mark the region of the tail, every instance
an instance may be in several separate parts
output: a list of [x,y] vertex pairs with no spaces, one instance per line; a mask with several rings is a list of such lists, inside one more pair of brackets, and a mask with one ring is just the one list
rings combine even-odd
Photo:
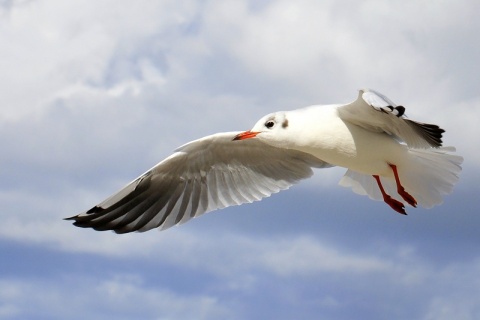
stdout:
[[[419,205],[425,208],[430,208],[443,202],[443,196],[451,193],[459,178],[463,157],[450,153],[455,151],[455,147],[443,147],[445,148],[427,149],[409,149],[410,156],[408,162],[397,166],[400,180],[406,191],[414,197]],[[383,200],[381,193],[375,180],[371,175],[364,174],[348,170],[339,183],[343,187],[351,187],[356,194],[366,195],[375,200]],[[396,199],[404,203],[403,199],[397,194],[395,179],[387,177],[381,177],[382,183],[387,193]]]

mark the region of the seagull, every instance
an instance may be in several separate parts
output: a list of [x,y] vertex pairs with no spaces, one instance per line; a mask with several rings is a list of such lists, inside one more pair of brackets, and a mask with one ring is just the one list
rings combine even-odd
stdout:
[[110,197],[87,211],[65,219],[74,221],[75,226],[103,231],[112,230],[117,233],[142,232],[155,228],[162,230],[185,222],[206,212],[260,200],[289,187],[313,175],[312,168],[344,167],[348,169],[339,184],[351,188],[355,193],[368,196],[374,200],[382,200],[397,213],[406,214],[405,206],[430,208],[442,203],[442,196],[451,193],[460,173],[463,158],[454,154],[455,147],[442,147],[442,135],[445,131],[436,125],[417,122],[405,117],[405,107],[395,104],[385,96],[373,90],[362,89],[354,102],[347,104],[317,105],[290,111],[275,112],[263,117],[249,131],[216,133],[190,142],[180,147],[172,154]]

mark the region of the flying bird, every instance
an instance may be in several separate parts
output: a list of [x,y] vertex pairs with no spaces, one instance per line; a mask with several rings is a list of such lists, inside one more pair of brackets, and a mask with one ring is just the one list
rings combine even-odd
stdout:
[[442,196],[451,193],[461,170],[462,157],[455,155],[453,147],[442,147],[442,135],[445,131],[436,125],[417,122],[405,117],[405,108],[395,104],[385,96],[372,90],[359,90],[358,98],[353,103],[332,105],[317,105],[291,111],[276,112],[263,117],[249,131],[217,133],[188,143],[176,149],[174,153],[107,199],[85,212],[66,219],[73,220],[75,226],[100,230],[112,230],[118,233],[141,232],[156,228],[163,230],[210,211],[260,200],[314,175],[312,169],[340,166],[348,169],[339,184],[351,188],[355,193],[366,195],[375,200],[382,200],[396,212],[406,215],[405,206],[430,208],[443,202]]

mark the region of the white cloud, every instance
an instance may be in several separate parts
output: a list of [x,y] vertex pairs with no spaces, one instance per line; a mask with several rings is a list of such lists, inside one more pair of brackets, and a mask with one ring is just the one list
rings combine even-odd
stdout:
[[[117,235],[112,232],[98,232],[87,229],[77,229],[67,221],[60,220],[59,213],[73,211],[73,206],[66,201],[54,206],[50,204],[51,199],[44,199],[42,196],[35,200],[36,207],[24,207],[24,211],[5,217],[0,227],[0,237],[29,245],[41,246],[72,253],[88,253],[100,256],[147,260],[154,256],[159,257],[166,263],[193,270],[204,270],[213,274],[230,277],[234,274],[245,274],[262,270],[283,277],[290,277],[298,275],[313,275],[325,273],[342,274],[383,273],[391,268],[391,261],[362,253],[357,254],[323,243],[320,239],[310,236],[298,235],[267,237],[252,236],[247,233],[226,233],[219,225],[200,231],[195,224],[175,227],[160,233],[154,230],[146,233],[137,233],[122,235]],[[22,194],[7,193],[3,195],[8,208],[21,201]]]
[[[44,194],[45,182],[57,192],[67,186],[82,197],[98,201],[94,194],[102,190],[105,196],[161,159],[177,146],[191,139],[217,131],[247,128],[266,112],[274,110],[280,101],[337,102],[328,99],[354,99],[356,87],[380,82],[394,100],[406,104],[411,117],[439,123],[447,129],[446,142],[458,146],[473,171],[479,155],[464,137],[478,135],[479,129],[475,122],[479,97],[454,96],[460,86],[458,73],[447,74],[458,69],[444,65],[442,36],[452,39],[462,31],[471,32],[477,22],[471,20],[473,2],[435,7],[435,15],[429,14],[431,5],[406,5],[401,2],[350,2],[350,11],[335,3],[304,0],[293,4],[287,1],[278,1],[259,6],[246,2],[210,2],[203,4],[186,1],[138,2],[134,5],[109,1],[90,3],[78,0],[67,5],[61,1],[14,2],[1,10],[4,18],[0,24],[0,37],[6,45],[0,56],[3,71],[0,75],[2,109],[0,113],[4,120],[0,141],[6,151],[2,160],[5,195],[9,195],[13,187]],[[335,170],[324,170],[314,179],[323,187],[337,183],[338,176]],[[220,67],[230,67],[240,86],[217,89],[218,83],[233,81]],[[275,94],[244,90],[242,84],[266,88]],[[36,202],[41,197],[22,195]]]
[[[89,253],[114,257],[130,258],[142,260],[155,256],[161,256],[163,261],[190,269],[202,269],[217,274],[231,275],[261,269],[283,276],[306,275],[326,272],[337,273],[357,273],[384,272],[391,267],[391,263],[382,259],[349,253],[326,245],[314,238],[302,236],[277,239],[264,239],[257,237],[252,239],[248,236],[240,234],[222,234],[218,229],[215,235],[194,230],[185,231],[179,227],[158,234],[154,231],[143,234],[129,234],[120,236],[110,232],[101,233],[88,230],[71,229],[68,222],[47,220],[26,222],[21,219],[10,218],[0,226],[0,237],[37,245],[45,245],[68,252]],[[223,238],[220,243],[217,238]]]
[[[3,150],[0,165],[1,239],[36,248],[111,259],[152,263],[154,256],[167,265],[205,272],[225,282],[230,291],[256,294],[263,273],[275,281],[349,278],[367,291],[372,279],[378,277],[405,294],[413,287],[426,294],[424,319],[447,318],[457,314],[468,320],[478,316],[478,291],[460,274],[474,276],[478,268],[461,261],[458,266],[438,265],[417,253],[423,231],[436,246],[448,221],[446,217],[428,230],[417,231],[415,239],[391,245],[394,240],[381,232],[390,221],[371,216],[361,227],[370,226],[372,235],[358,240],[360,250],[355,250],[348,231],[357,227],[355,217],[340,211],[336,228],[348,245],[297,232],[271,236],[270,221],[254,221],[264,225],[264,235],[246,231],[219,230],[215,225],[202,224],[204,231],[186,225],[163,233],[120,235],[76,229],[60,219],[95,204],[185,142],[216,131],[248,129],[262,115],[278,109],[291,109],[313,103],[347,102],[356,98],[356,89],[365,86],[376,88],[407,108],[408,115],[417,120],[437,123],[446,129],[445,142],[456,146],[467,161],[459,185],[476,182],[480,157],[470,138],[479,136],[480,99],[477,88],[479,44],[476,40],[480,22],[474,16],[480,9],[475,0],[440,4],[370,1],[273,1],[269,2],[237,1],[137,1],[133,3],[109,0],[93,2],[56,0],[52,1],[10,1],[8,5],[0,5],[0,87],[0,146]],[[214,314],[225,311],[209,294],[185,296],[162,289],[146,290],[143,276],[115,276],[95,284],[95,292],[126,301],[137,295],[146,301],[147,310],[153,310],[153,300],[164,299],[173,305],[171,316],[190,317],[173,300],[194,304]],[[17,301],[23,292],[36,296],[44,281],[2,280],[1,301]],[[333,205],[322,191],[336,186],[342,169],[318,170],[314,179],[303,186],[321,196],[322,205]],[[475,199],[465,199],[455,211],[457,224],[470,222],[467,211],[476,207]],[[26,303],[0,303],[0,317],[20,315]],[[325,305],[344,306],[342,294],[325,294],[317,299]],[[87,287],[82,287],[77,308],[90,304]],[[68,303],[61,295],[63,288],[53,285],[50,296]],[[378,236],[388,242],[381,252],[374,250]],[[407,231],[414,227],[402,221],[395,232]],[[306,217],[295,212],[294,220]],[[374,203],[368,210],[378,210]],[[39,311],[46,307],[34,304]]]
[[67,276],[59,277],[55,283],[36,279],[31,280],[17,279],[0,279],[0,317],[7,319],[33,318],[35,317],[79,319],[103,319],[107,317],[114,317],[118,319],[131,319],[137,317],[163,319],[224,319],[231,316],[227,309],[219,304],[215,297],[198,295],[181,295],[162,288],[148,288],[138,275],[120,274],[101,280],[90,277],[71,278]]
[[468,265],[460,264],[454,264],[437,273],[430,275],[435,282],[443,284],[442,288],[435,292],[429,302],[423,319],[428,320],[445,320],[454,318],[464,320],[470,320],[477,319],[480,315],[480,282],[477,276],[480,271],[480,260],[470,262]]
[[[15,3],[9,8],[3,8],[3,18],[0,27],[0,38],[5,45],[1,55],[0,64],[2,71],[0,83],[4,87],[8,86],[11,90],[3,90],[0,99],[5,106],[1,113],[3,119],[16,119],[38,112],[63,92],[68,92],[79,86],[107,86],[110,81],[123,81],[122,77],[127,76],[127,83],[135,73],[136,55],[152,54],[166,47],[169,37],[175,37],[179,28],[190,22],[191,14],[195,12],[195,3],[191,1],[164,1],[158,2],[144,1],[119,4],[115,1],[104,1],[93,3],[78,0],[67,3],[60,1],[31,1],[19,4]],[[151,43],[153,38],[161,41]]]
[[322,272],[341,273],[357,273],[384,272],[391,267],[389,262],[375,257],[369,257],[365,255],[357,255],[323,245],[314,239],[306,237],[301,237],[296,239],[276,240],[274,245],[267,246],[263,245],[265,251],[261,254],[263,264],[274,272],[280,275],[289,276],[315,274]]
[[[107,315],[154,317],[182,319],[195,318],[243,318],[245,299],[254,297],[259,291],[269,296],[283,307],[295,310],[307,302],[321,306],[321,315],[359,308],[360,315],[369,315],[356,304],[382,304],[382,309],[392,311],[400,305],[403,310],[398,314],[408,318],[431,319],[447,319],[453,315],[468,320],[478,318],[480,297],[479,284],[476,279],[479,269],[478,261],[450,262],[446,264],[435,264],[421,256],[413,247],[378,244],[377,249],[352,252],[345,248],[334,248],[312,237],[274,238],[247,237],[235,234],[216,234],[196,231],[192,227],[188,232],[170,232],[146,234],[122,237],[107,233],[85,232],[85,239],[61,239],[69,256],[78,252],[95,254],[93,259],[84,254],[83,263],[95,266],[98,262],[95,256],[112,256],[111,270],[85,275],[66,270],[52,276],[55,280],[45,280],[31,275],[26,279],[1,277],[0,282],[0,312],[6,316],[27,318],[29,310],[36,310],[37,314],[53,315],[77,314],[94,319]],[[196,293],[164,286],[157,280],[153,283],[148,282],[162,274],[168,274],[173,282],[177,272],[182,278],[182,283]],[[308,286],[318,287],[314,296],[302,297],[305,293],[298,291]],[[117,271],[122,264],[136,266],[132,274]],[[209,279],[207,284],[198,284],[198,277]],[[58,249],[58,243],[50,246]]]

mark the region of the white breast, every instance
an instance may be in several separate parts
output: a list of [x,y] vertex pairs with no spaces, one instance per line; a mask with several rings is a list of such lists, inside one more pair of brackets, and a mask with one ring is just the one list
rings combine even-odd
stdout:
[[[344,121],[338,117],[337,105],[330,105],[326,106],[314,106],[294,111],[288,114],[292,126],[290,134],[295,136],[290,147],[305,152],[309,153],[330,164],[347,168],[366,174],[391,175],[388,163],[397,163],[408,156],[408,149],[396,141],[388,134],[369,131],[358,126]],[[295,123],[302,124],[295,127]]]

